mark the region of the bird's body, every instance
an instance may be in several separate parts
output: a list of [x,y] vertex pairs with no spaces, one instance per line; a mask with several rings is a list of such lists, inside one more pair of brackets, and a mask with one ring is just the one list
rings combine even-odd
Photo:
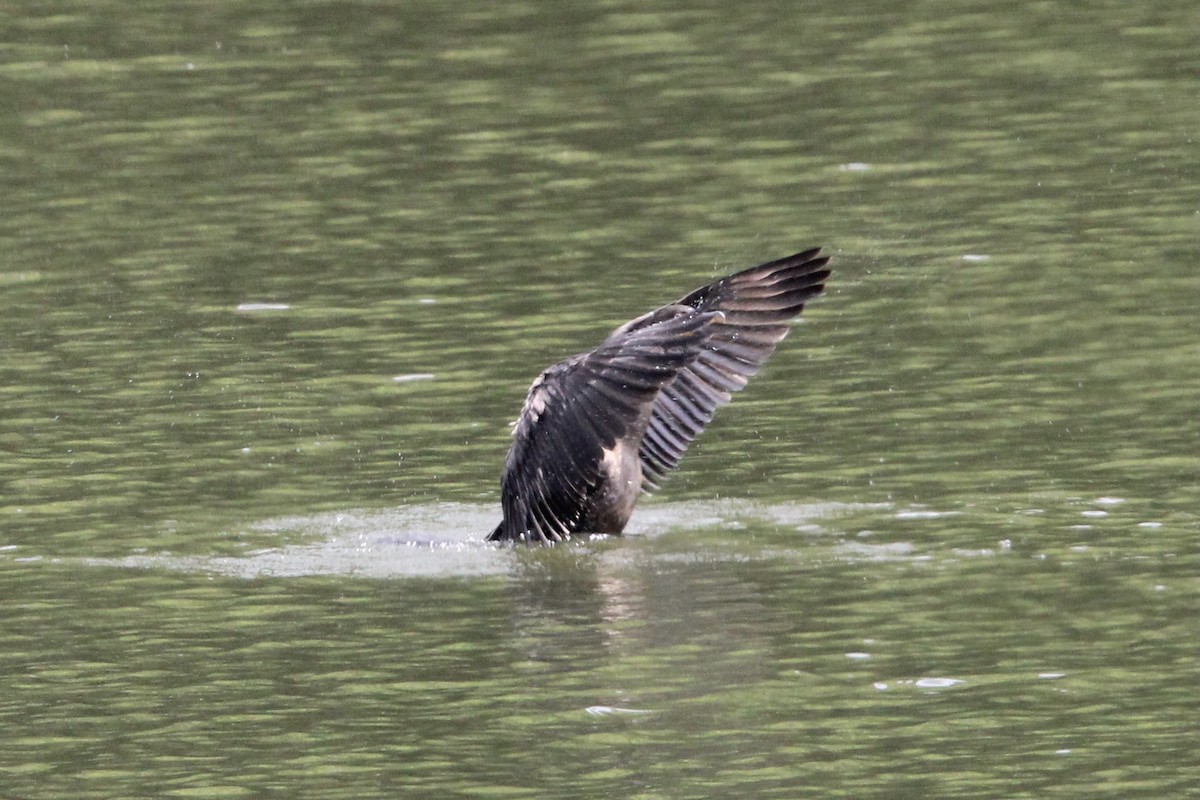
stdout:
[[516,424],[501,483],[504,518],[488,538],[494,540],[557,542],[577,533],[620,533],[627,523],[641,491],[653,491],[720,407],[755,374],[789,330],[788,324],[825,285],[828,258],[813,249],[725,277],[615,329],[595,350],[568,358],[544,371],[533,383]]

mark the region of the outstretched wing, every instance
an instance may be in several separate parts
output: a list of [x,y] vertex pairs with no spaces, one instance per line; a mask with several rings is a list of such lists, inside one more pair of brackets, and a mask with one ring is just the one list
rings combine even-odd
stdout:
[[720,312],[680,304],[663,307],[616,329],[596,350],[567,359],[543,372],[531,387],[515,429],[502,480],[503,520],[488,539],[559,541],[576,532],[592,496],[601,488],[604,478],[604,450],[611,450],[618,440],[641,433],[649,418],[657,392],[699,357]]
[[716,408],[730,401],[732,392],[740,390],[761,367],[790,329],[787,322],[799,314],[807,301],[821,293],[830,272],[826,267],[829,259],[816,248],[733,274],[692,292],[677,302],[702,312],[719,311],[725,316],[713,325],[703,352],[656,395],[649,423],[639,451],[643,469],[643,489],[655,491],[666,474],[677,466],[687,447],[711,420]]

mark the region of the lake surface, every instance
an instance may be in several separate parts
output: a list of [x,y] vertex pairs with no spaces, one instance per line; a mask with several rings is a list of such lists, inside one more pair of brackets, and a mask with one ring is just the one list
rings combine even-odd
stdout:
[[[1200,11],[1186,4],[741,3],[533,3],[12,3],[0,23],[0,584],[0,797],[1157,798],[1195,796],[1200,782],[1200,118]],[[597,343],[612,327],[727,272],[820,244],[833,256],[834,278],[759,377],[716,417],[662,493],[643,503],[625,537],[537,548],[489,547],[510,423],[540,369]]]

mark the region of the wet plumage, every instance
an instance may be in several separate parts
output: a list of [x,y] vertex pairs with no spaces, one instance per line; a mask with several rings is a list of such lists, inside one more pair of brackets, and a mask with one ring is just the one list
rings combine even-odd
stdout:
[[515,427],[501,482],[503,519],[488,539],[551,542],[563,541],[576,533],[621,533],[641,491],[654,491],[712,417],[761,367],[790,329],[788,323],[801,312],[805,303],[823,291],[828,259],[816,248],[729,275],[617,328],[594,350],[568,358],[544,371],[532,384]]

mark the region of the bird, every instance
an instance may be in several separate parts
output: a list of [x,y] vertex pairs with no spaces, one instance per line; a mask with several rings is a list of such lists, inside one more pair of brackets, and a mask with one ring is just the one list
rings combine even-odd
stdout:
[[533,381],[512,431],[513,440],[505,460],[501,483],[502,520],[486,538],[491,541],[555,544],[581,534],[621,534],[641,494],[657,491],[669,472],[677,467],[687,447],[712,419],[714,412],[755,375],[789,332],[789,322],[826,287],[829,257],[813,248],[725,276],[616,328],[594,350],[574,355],[546,369]]

